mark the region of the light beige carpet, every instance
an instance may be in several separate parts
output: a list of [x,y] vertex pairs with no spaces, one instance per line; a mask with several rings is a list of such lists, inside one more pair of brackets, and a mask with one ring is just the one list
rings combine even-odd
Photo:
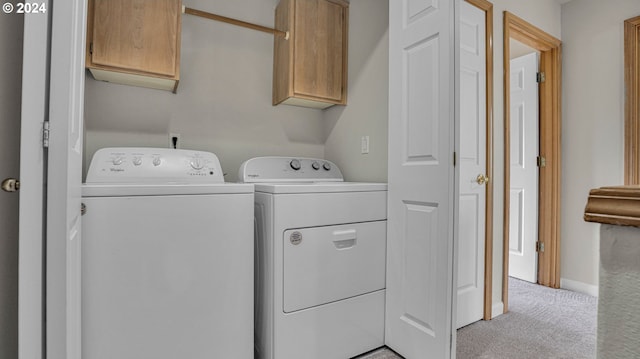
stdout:
[[373,351],[365,354],[354,359],[402,359],[402,357],[398,355],[391,350],[387,348],[380,348],[378,349]]
[[549,359],[553,358],[584,359],[595,358],[597,303],[596,297],[566,290],[549,288],[510,278],[509,283],[509,312],[499,316],[490,321],[480,321],[457,330],[457,359],[477,358],[506,359]]
[[[496,359],[588,359],[595,358],[597,298],[585,294],[559,289],[553,289],[510,278],[509,289],[510,311],[490,321],[480,321],[459,329],[457,336],[457,359],[473,359],[477,358]],[[355,359],[404,359],[387,348],[381,348],[358,357]]]

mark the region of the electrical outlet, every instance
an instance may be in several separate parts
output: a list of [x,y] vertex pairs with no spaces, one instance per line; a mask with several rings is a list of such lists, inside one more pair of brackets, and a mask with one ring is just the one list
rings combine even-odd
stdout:
[[369,136],[362,136],[361,141],[361,154],[368,154],[369,152]]
[[169,133],[168,140],[168,147],[172,149],[176,149],[181,148],[180,134],[178,133]]

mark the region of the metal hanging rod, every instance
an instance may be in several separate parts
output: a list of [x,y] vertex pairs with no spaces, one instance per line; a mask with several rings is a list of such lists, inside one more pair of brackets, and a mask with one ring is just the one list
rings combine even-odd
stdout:
[[280,36],[287,40],[289,39],[289,32],[282,31],[275,29],[251,23],[227,17],[222,16],[215,14],[190,8],[183,5],[182,10],[183,13],[201,17],[234,25],[247,28],[264,32],[272,34],[276,36]]

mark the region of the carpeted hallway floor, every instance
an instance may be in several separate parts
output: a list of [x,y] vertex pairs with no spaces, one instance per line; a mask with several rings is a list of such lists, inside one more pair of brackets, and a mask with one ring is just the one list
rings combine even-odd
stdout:
[[595,357],[597,306],[597,298],[585,294],[559,289],[553,289],[510,278],[509,283],[509,312],[490,321],[480,321],[458,330],[457,343],[457,359],[477,358],[508,359],[542,358],[547,359],[556,358],[586,359]]
[[[597,298],[585,294],[559,289],[553,289],[510,278],[509,285],[509,312],[490,321],[480,321],[459,329],[457,336],[457,359],[481,358],[494,359],[550,359],[554,358],[581,359],[595,358],[597,303]],[[356,358],[360,359],[403,359],[386,347]]]

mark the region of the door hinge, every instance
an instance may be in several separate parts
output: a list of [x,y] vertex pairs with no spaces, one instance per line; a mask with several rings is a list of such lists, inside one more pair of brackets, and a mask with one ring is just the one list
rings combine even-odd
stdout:
[[538,72],[536,75],[536,80],[538,83],[542,83],[545,82],[545,73],[543,72]]
[[49,121],[44,121],[43,124],[43,128],[42,139],[44,149],[49,147],[50,133],[50,125]]
[[537,166],[541,168],[546,167],[546,158],[543,156],[538,156],[537,159]]
[[457,164],[457,154],[455,151],[453,154],[453,166],[455,167]]
[[537,241],[536,244],[536,252],[544,252],[545,250],[544,246],[544,242]]

